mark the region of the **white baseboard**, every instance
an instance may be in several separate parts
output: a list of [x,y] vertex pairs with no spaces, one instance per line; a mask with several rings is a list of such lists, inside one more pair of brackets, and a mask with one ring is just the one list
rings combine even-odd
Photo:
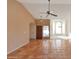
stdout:
[[12,50],[6,53],[9,54],[16,50],[29,43],[29,40],[28,42],[23,44]]

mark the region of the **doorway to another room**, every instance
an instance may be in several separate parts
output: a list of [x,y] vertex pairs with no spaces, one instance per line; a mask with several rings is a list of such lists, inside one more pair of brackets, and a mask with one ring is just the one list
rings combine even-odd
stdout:
[[43,39],[50,39],[50,30],[49,26],[43,26]]
[[36,39],[50,39],[50,31],[49,26],[36,26]]

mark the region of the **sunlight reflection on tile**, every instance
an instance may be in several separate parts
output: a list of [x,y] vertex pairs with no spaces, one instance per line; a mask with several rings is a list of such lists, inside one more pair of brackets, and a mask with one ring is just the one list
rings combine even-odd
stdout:
[[[37,40],[33,41],[27,45],[26,45],[23,47],[14,52],[9,55],[8,54],[8,59],[14,59],[12,58],[16,59],[17,56],[17,59],[71,59],[71,50],[70,52],[71,48],[70,45],[71,47],[69,40],[65,40],[57,38],[56,39],[50,40]],[[18,51],[18,52],[17,53],[17,51]],[[16,53],[15,54],[15,52],[16,52]],[[14,54],[13,55],[13,53],[14,53]]]
[[53,42],[52,47],[53,45],[54,49],[60,49],[62,46],[62,40],[60,39],[54,39]]

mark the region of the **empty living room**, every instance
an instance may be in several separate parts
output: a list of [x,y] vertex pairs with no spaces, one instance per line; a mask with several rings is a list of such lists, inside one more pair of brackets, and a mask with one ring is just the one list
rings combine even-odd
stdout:
[[71,0],[7,0],[7,59],[71,59]]

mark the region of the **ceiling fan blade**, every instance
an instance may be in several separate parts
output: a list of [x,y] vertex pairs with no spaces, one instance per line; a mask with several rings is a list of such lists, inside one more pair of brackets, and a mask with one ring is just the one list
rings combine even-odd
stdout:
[[40,14],[47,14],[47,12],[40,12]]
[[56,17],[58,16],[58,15],[51,13],[50,14]]
[[42,14],[46,14],[46,12],[39,12]]
[[50,0],[48,0],[48,11],[44,12],[39,12],[42,14],[47,14],[46,16],[47,18],[50,14],[51,15],[56,17],[59,16],[53,13],[51,13],[50,8],[51,4],[50,6]]

